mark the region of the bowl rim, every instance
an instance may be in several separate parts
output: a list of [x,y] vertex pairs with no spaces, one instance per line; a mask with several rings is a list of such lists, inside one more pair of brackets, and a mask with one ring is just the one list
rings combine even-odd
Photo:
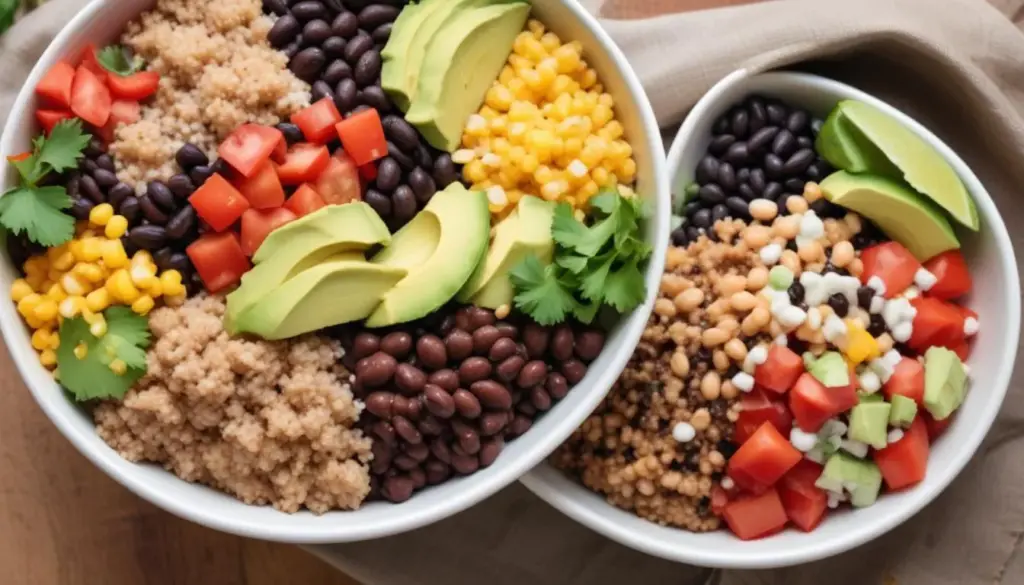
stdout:
[[[555,508],[582,524],[623,545],[667,560],[712,567],[738,569],[760,569],[782,567],[815,561],[842,553],[885,534],[909,519],[934,500],[958,476],[979,447],[996,419],[1008,390],[1020,336],[1021,316],[1020,284],[1013,246],[1006,228],[991,196],[962,158],[932,132],[894,106],[855,87],[833,79],[808,73],[784,71],[759,72],[740,68],[716,83],[695,105],[674,137],[668,156],[669,181],[674,185],[681,165],[686,143],[700,120],[714,114],[723,94],[735,86],[756,77],[826,89],[832,93],[867,102],[888,111],[918,134],[932,140],[944,158],[952,164],[969,188],[996,242],[1000,266],[1009,281],[1007,321],[1012,325],[1003,332],[1006,343],[994,385],[988,388],[989,402],[981,417],[976,420],[955,453],[946,475],[930,485],[915,488],[916,497],[896,513],[861,525],[843,538],[837,538],[797,550],[782,548],[755,556],[744,553],[744,542],[736,540],[733,546],[715,550],[687,548],[669,545],[655,535],[645,535],[614,521],[604,510],[618,510],[603,500],[600,508],[589,507],[578,495],[594,493],[568,477],[546,461],[520,479],[529,490]],[[681,530],[647,522],[651,528],[675,531]]]
[[[642,333],[654,302],[665,255],[665,248],[656,245],[644,275],[648,290],[647,299],[620,323],[621,345],[610,358],[608,365],[591,383],[587,397],[554,421],[553,432],[532,436],[534,443],[529,451],[492,469],[482,480],[453,492],[452,496],[431,507],[412,507],[405,513],[392,515],[385,521],[370,523],[337,521],[337,516],[324,515],[314,526],[304,524],[267,526],[251,517],[221,513],[218,506],[190,506],[189,499],[159,490],[159,485],[131,466],[127,472],[122,467],[127,460],[104,444],[98,448],[89,444],[90,435],[73,424],[76,406],[66,407],[67,397],[62,393],[55,393],[52,385],[36,383],[30,366],[35,362],[34,350],[24,344],[7,343],[7,350],[23,382],[40,408],[68,441],[84,456],[107,475],[143,499],[182,518],[224,532],[252,538],[296,544],[325,544],[362,541],[408,532],[454,515],[480,502],[513,482],[553,451],[598,405],[623,369]],[[653,242],[668,241],[670,188],[666,170],[663,141],[653,110],[637,74],[608,33],[580,3],[573,0],[528,0],[561,4],[590,33],[623,82],[623,90],[636,107],[641,135],[632,141],[647,150],[651,170],[650,199],[662,213],[651,214],[645,225]],[[13,136],[30,116],[34,88],[48,67],[62,57],[79,33],[93,21],[100,19],[116,0],[92,0],[60,30],[34,65],[11,106],[0,139],[0,155],[13,151]],[[15,339],[24,326],[17,314],[8,306],[0,310],[0,330],[5,340]],[[7,179],[8,166],[0,167],[0,182]],[[334,514],[356,514],[360,511],[338,511]],[[189,484],[198,489],[213,489],[203,485]]]

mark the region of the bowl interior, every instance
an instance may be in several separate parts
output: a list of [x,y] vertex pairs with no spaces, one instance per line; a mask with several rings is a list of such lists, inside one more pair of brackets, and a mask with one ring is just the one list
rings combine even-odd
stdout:
[[[656,246],[647,274],[648,296],[646,304],[618,323],[600,357],[594,362],[586,378],[525,435],[507,446],[496,463],[486,470],[422,491],[404,504],[371,503],[354,512],[334,512],[319,516],[306,512],[288,515],[269,507],[249,506],[217,491],[182,481],[158,466],[131,464],[108,447],[95,433],[90,417],[67,399],[48,373],[40,366],[29,341],[29,335],[10,301],[0,303],[0,327],[12,356],[37,402],[68,439],[100,468],[144,498],[183,517],[220,530],[263,539],[301,543],[328,543],[370,539],[413,529],[461,511],[515,480],[551,452],[596,406],[624,366],[641,333],[651,308],[664,262],[664,246]],[[584,45],[584,57],[597,70],[606,89],[614,97],[619,118],[632,145],[638,166],[637,191],[650,202],[654,212],[645,227],[647,241],[654,243],[668,240],[669,192],[664,166],[663,146],[651,108],[636,77],[617,48],[579,4],[571,0],[534,0],[533,14],[564,39],[578,40]],[[56,39],[33,70],[13,108],[0,143],[0,156],[25,151],[36,131],[33,113],[36,104],[32,89],[54,61],[66,56],[73,59],[87,43],[115,42],[125,24],[153,4],[152,0],[101,0],[88,5]],[[0,287],[8,291],[16,273],[8,261],[0,263]],[[0,167],[0,184],[10,186],[16,180],[8,165]]]
[[869,102],[890,112],[939,149],[963,179],[978,206],[982,227],[978,234],[958,230],[974,282],[974,291],[964,303],[978,312],[982,327],[969,360],[973,388],[947,434],[933,445],[926,479],[918,486],[903,493],[883,495],[873,507],[830,515],[812,534],[791,530],[763,540],[742,542],[724,531],[699,535],[650,523],[612,506],[548,464],[539,466],[523,479],[525,485],[553,505],[592,528],[624,544],[667,559],[714,567],[763,568],[803,563],[836,554],[863,543],[895,527],[925,506],[956,476],[977,449],[998,412],[1007,389],[1017,349],[1020,324],[1020,294],[1018,276],[1010,240],[995,205],[978,180],[961,159],[930,132],[890,106],[850,86],[821,77],[796,73],[771,73],[751,76],[741,69],[718,84],[695,106],[674,140],[669,156],[669,168],[673,189],[679,192],[694,179],[694,170],[709,145],[713,121],[735,103],[752,94],[776,97],[807,108],[822,119],[839,100],[851,98]]

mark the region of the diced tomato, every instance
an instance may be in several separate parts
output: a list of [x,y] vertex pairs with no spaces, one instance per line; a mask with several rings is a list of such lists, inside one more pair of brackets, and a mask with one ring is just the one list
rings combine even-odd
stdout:
[[67,62],[61,61],[52,67],[37,85],[35,89],[36,93],[54,106],[59,106],[62,110],[71,108],[72,85],[75,74],[75,68]]
[[154,71],[142,71],[126,76],[115,74],[108,74],[107,83],[113,96],[121,99],[141,101],[153,95],[158,90],[160,75]]
[[315,181],[327,167],[331,158],[327,147],[304,143],[294,145],[288,149],[283,160],[276,168],[278,176],[284,185],[297,185],[307,182]]
[[74,114],[83,120],[100,129],[107,123],[111,111],[112,97],[104,82],[90,69],[83,65],[77,69],[74,77],[71,96],[71,109]]
[[725,507],[724,518],[728,526],[736,536],[743,540],[751,540],[767,536],[780,531],[784,528],[787,522],[787,516],[781,500],[776,490],[772,489],[758,496],[746,497],[731,502]]
[[27,151],[15,155],[11,155],[7,156],[7,162],[20,162],[26,160],[31,157],[32,153],[31,151]]
[[804,371],[804,365],[802,357],[786,347],[779,345],[772,345],[768,352],[766,361],[755,368],[754,381],[763,388],[781,394],[788,391]]
[[821,522],[827,511],[827,494],[814,484],[823,472],[822,466],[807,459],[803,459],[779,481],[778,492],[784,508],[789,519],[802,530],[810,532]]
[[923,480],[926,474],[927,462],[930,450],[927,425],[920,415],[913,422],[900,441],[890,444],[885,448],[874,452],[874,460],[880,469],[884,480],[890,490],[899,490],[916,484]]
[[84,67],[93,72],[98,79],[105,83],[110,72],[104,67],[100,63],[98,59],[98,53],[97,48],[94,44],[90,43],[84,49],[79,62],[79,67]]
[[75,116],[69,111],[59,110],[52,110],[40,109],[36,111],[36,117],[40,125],[46,134],[49,135],[53,129],[61,120],[71,119]]
[[[728,463],[728,472],[739,487],[753,493],[774,485],[781,477],[801,460],[802,454],[771,424],[766,422],[738,449]],[[748,486],[740,482],[749,482]]]
[[930,259],[924,264],[924,268],[933,274],[937,279],[934,285],[926,292],[927,296],[948,300],[955,299],[969,293],[972,287],[972,279],[964,257],[959,250],[949,250]]
[[198,189],[189,198],[189,202],[195,209],[200,218],[207,222],[214,230],[221,231],[225,230],[241,217],[242,213],[250,207],[248,200],[225,179],[218,174],[214,174]]
[[966,339],[956,344],[949,348],[958,356],[961,361],[965,361],[969,358],[970,352],[970,345]]
[[218,147],[218,155],[245,177],[250,177],[259,170],[263,163],[267,161],[278,145],[284,138],[280,130],[271,127],[254,124],[244,124],[238,128]]
[[286,208],[277,208],[268,210],[248,209],[241,216],[241,246],[244,253],[251,257],[258,249],[267,236],[275,229],[296,219],[296,215]]
[[278,164],[282,164],[286,161],[288,149],[287,139],[278,142],[270,158],[273,163]]
[[208,291],[214,293],[240,281],[242,275],[250,269],[251,265],[241,247],[236,234],[229,232],[205,234],[187,247],[186,252]]
[[362,180],[366,182],[373,181],[377,176],[377,167],[375,163],[370,163],[365,165],[358,167],[359,174]]
[[106,125],[98,131],[99,136],[107,143],[113,142],[115,138],[115,131],[119,124],[131,124],[139,120],[141,116],[141,107],[138,102],[131,100],[113,100],[111,108],[111,115]]
[[852,408],[859,403],[856,388],[856,383],[852,375],[850,384],[842,387],[826,387],[809,373],[803,373],[789,393],[789,402],[790,410],[799,428],[806,432],[813,433],[819,431],[825,422],[829,419]]
[[362,166],[388,155],[387,144],[379,114],[376,109],[370,108],[350,116],[346,119],[336,124],[337,135],[341,138],[344,150],[355,162],[356,166]]
[[907,346],[919,352],[923,352],[932,346],[955,347],[965,339],[964,327],[965,315],[956,305],[936,298],[926,297],[917,297],[911,300],[911,304],[917,311],[913,321],[913,332]]
[[314,190],[321,195],[326,204],[343,204],[362,199],[361,185],[356,166],[345,152],[339,151],[329,160],[327,167],[320,175],[313,186]]
[[253,208],[260,209],[269,209],[279,207],[285,203],[285,192],[277,175],[274,170],[272,163],[268,162],[264,163],[254,175],[248,178],[241,178],[237,184],[238,190],[246,199]]
[[336,135],[335,125],[342,121],[342,117],[334,103],[333,98],[326,97],[297,112],[291,116],[291,121],[301,129],[305,138],[310,142],[318,144],[325,144],[333,139]]
[[729,494],[720,485],[716,485],[711,489],[710,504],[710,509],[713,514],[720,517],[723,513],[729,502]]
[[955,418],[955,412],[945,419],[941,420],[936,420],[926,410],[922,410],[917,418],[923,419],[926,427],[929,440],[932,443],[940,436],[944,433],[953,422]]
[[302,184],[287,201],[283,206],[299,217],[310,214],[327,205],[315,190],[307,184]]
[[738,419],[735,424],[734,435],[735,443],[744,444],[755,431],[765,422],[769,422],[784,436],[788,436],[792,427],[793,418],[787,406],[780,400],[773,400],[763,391],[756,389],[744,395],[741,401],[741,409]]
[[925,385],[924,378],[924,367],[918,360],[904,356],[896,366],[889,380],[884,383],[882,390],[887,400],[891,400],[894,395],[902,395],[913,400],[919,405],[923,405]]
[[862,251],[861,258],[864,267],[861,276],[861,281],[866,284],[872,277],[877,276],[885,285],[885,298],[892,298],[897,296],[912,284],[917,271],[921,266],[920,262],[901,244],[894,242],[885,242],[870,247]]

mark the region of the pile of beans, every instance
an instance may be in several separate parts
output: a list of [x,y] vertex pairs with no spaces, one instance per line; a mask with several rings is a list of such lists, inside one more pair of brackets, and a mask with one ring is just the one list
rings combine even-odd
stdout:
[[493,311],[472,307],[444,309],[425,320],[385,331],[347,331],[342,337],[346,364],[354,373],[353,389],[357,397],[365,401],[367,411],[359,421],[374,440],[371,468],[374,496],[401,503],[423,486],[440,484],[455,475],[468,475],[495,462],[506,441],[524,434],[539,415],[548,410],[585,376],[589,364],[600,354],[606,336],[596,329],[565,325],[549,328],[516,319],[498,320]]
[[364,199],[394,230],[407,223],[430,199],[437,190],[443,189],[458,178],[458,171],[447,153],[441,153],[427,144],[413,127],[407,123],[380,86],[382,60],[380,52],[389,38],[393,22],[406,2],[400,0],[371,2],[364,0],[264,0],[264,11],[278,17],[268,35],[269,43],[289,56],[289,69],[299,78],[311,84],[312,101],[331,98],[340,112],[346,116],[366,108],[376,109],[382,117],[390,155],[378,162],[378,177],[368,184]]

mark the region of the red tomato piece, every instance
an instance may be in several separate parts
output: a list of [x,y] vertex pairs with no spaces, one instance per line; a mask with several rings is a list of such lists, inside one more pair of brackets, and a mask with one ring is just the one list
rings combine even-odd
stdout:
[[142,71],[131,75],[123,76],[116,74],[107,75],[107,83],[113,96],[121,99],[141,101],[155,94],[159,86],[160,74],[154,71]]
[[91,70],[83,65],[78,68],[74,77],[71,96],[71,109],[74,114],[86,122],[98,128],[102,128],[107,122],[111,113],[112,98],[110,93],[103,81]]
[[376,109],[370,108],[350,116],[346,119],[336,124],[337,135],[341,138],[344,150],[355,162],[356,166],[362,166],[388,155],[387,144],[379,114]]
[[925,293],[929,296],[946,300],[951,300],[969,293],[972,287],[972,279],[964,257],[959,250],[950,250],[931,258],[923,266],[937,278],[936,283]]
[[98,59],[98,53],[97,48],[94,44],[90,43],[84,49],[79,62],[79,67],[85,67],[95,74],[103,83],[106,83],[107,78],[110,73],[106,68],[101,65]]
[[278,143],[284,140],[283,135],[279,129],[255,124],[244,124],[238,128],[218,147],[218,155],[245,177],[249,177],[256,173],[277,147]]
[[271,155],[271,161],[277,164],[283,164],[286,160],[288,148],[287,140],[279,141]]
[[868,248],[862,251],[861,258],[864,267],[861,276],[862,282],[866,284],[872,276],[877,276],[885,285],[885,298],[892,298],[898,295],[912,284],[917,271],[921,266],[920,262],[901,244],[894,242],[885,242]]
[[802,454],[790,444],[787,438],[782,436],[772,424],[766,422],[738,449],[728,463],[728,473],[740,488],[755,493],[772,486],[788,471],[794,467],[802,458]]
[[932,346],[953,347],[964,341],[965,337],[964,329],[965,313],[960,310],[957,305],[935,298],[927,297],[916,297],[910,301],[917,313],[913,320],[913,333],[907,345],[914,350],[922,353]]
[[932,443],[947,430],[949,426],[953,423],[955,416],[955,412],[945,419],[941,420],[936,420],[926,411],[921,411],[917,418],[923,420],[927,429],[928,440]]
[[961,361],[965,361],[969,358],[970,354],[970,345],[966,339],[955,345],[949,348],[957,354]]
[[46,134],[49,135],[53,129],[60,121],[74,118],[73,114],[69,111],[61,110],[52,110],[40,109],[36,111],[36,117],[40,125]]
[[754,381],[763,388],[781,394],[789,390],[804,371],[804,365],[802,357],[786,347],[779,345],[772,345],[768,352],[766,361],[755,368]]
[[851,384],[841,387],[826,387],[810,374],[806,373],[799,378],[789,394],[789,406],[797,425],[806,432],[818,432],[827,420],[852,408],[859,403],[856,391],[856,383],[851,375]]
[[111,115],[106,125],[102,128],[97,130],[98,135],[107,143],[113,142],[115,138],[115,131],[119,124],[131,124],[139,120],[141,116],[141,107],[138,102],[130,100],[113,100],[111,107]]
[[734,439],[737,444],[744,444],[755,431],[765,422],[769,422],[784,436],[788,436],[792,428],[793,418],[784,402],[770,399],[763,391],[756,389],[743,396],[738,420],[735,424]]
[[240,179],[237,185],[239,191],[254,209],[267,209],[279,207],[285,203],[285,192],[272,164],[268,161],[262,165],[258,171],[251,177]]
[[890,444],[885,448],[874,452],[874,460],[880,469],[884,480],[890,490],[899,490],[916,484],[923,480],[926,474],[927,462],[930,450],[928,432],[926,424],[922,416],[917,416],[900,441]]
[[781,500],[778,493],[773,488],[758,496],[741,498],[728,504],[724,511],[724,518],[727,524],[734,534],[742,540],[751,540],[767,536],[780,531],[784,528],[787,522],[787,516]]
[[345,152],[339,151],[330,159],[326,168],[320,175],[313,186],[314,190],[321,195],[326,204],[343,204],[362,199],[361,185],[357,168],[352,159],[347,156]]
[[310,214],[327,205],[321,196],[311,187],[307,184],[302,184],[287,201],[283,206],[299,217]]
[[241,246],[244,253],[248,256],[253,256],[267,236],[275,229],[296,219],[296,215],[286,208],[277,208],[268,210],[248,209],[241,216]]
[[186,248],[186,252],[208,291],[214,293],[240,281],[242,275],[250,269],[251,265],[241,247],[236,234],[229,232],[222,233],[206,233]]
[[328,96],[291,115],[291,121],[301,129],[306,140],[312,143],[323,144],[331,141],[335,136],[335,125],[342,121],[342,117],[334,103],[333,99]]
[[297,185],[307,182],[315,181],[327,167],[331,158],[327,147],[304,143],[299,143],[287,150],[283,160],[276,168],[279,177],[284,185]]
[[195,209],[200,218],[207,222],[217,232],[225,230],[241,217],[242,213],[250,207],[248,200],[226,180],[218,174],[214,174],[189,197],[189,202]]
[[710,504],[710,511],[716,516],[721,517],[729,502],[729,495],[720,485],[716,485],[711,489]]
[[61,61],[52,67],[37,85],[35,89],[37,94],[52,104],[58,106],[62,109],[70,109],[73,79],[75,75],[75,68],[67,62]]
[[915,401],[919,406],[923,405],[925,385],[924,376],[924,367],[918,360],[904,356],[897,365],[888,381],[884,383],[882,390],[887,400],[891,400],[894,395],[902,395]]
[[814,484],[824,471],[822,466],[807,459],[803,459],[781,479],[777,489],[784,508],[789,519],[802,530],[809,532],[818,526],[827,512],[827,494]]
[[367,182],[373,181],[377,176],[377,167],[374,163],[370,163],[365,165],[358,167],[359,174],[362,180]]

